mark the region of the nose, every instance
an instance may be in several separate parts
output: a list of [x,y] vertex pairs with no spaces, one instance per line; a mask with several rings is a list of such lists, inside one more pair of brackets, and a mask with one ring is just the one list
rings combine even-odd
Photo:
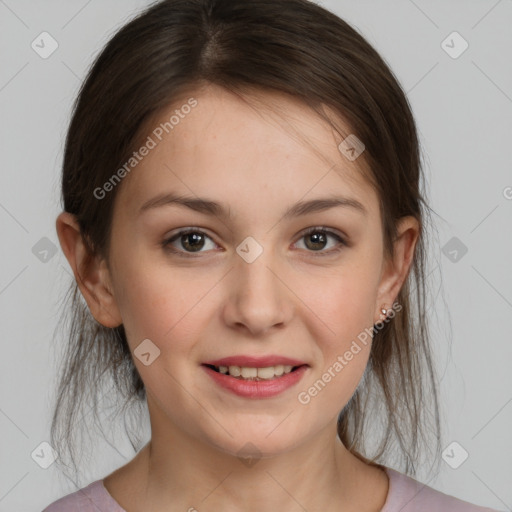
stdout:
[[290,321],[294,312],[293,294],[286,279],[285,273],[270,251],[265,249],[255,260],[249,263],[237,254],[235,258],[234,267],[229,274],[229,289],[224,310],[224,321],[231,328],[246,332],[254,336],[260,336],[276,329],[283,329]]

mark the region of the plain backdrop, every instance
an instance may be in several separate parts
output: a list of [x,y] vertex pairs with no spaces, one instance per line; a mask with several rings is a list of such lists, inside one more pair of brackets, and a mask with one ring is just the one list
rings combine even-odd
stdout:
[[[371,1],[329,0],[320,3],[336,12],[364,35],[389,64],[407,93],[418,124],[432,209],[439,234],[438,244],[431,247],[429,287],[444,290],[429,313],[436,318],[433,341],[441,384],[442,421],[445,434],[446,461],[468,457],[456,470],[443,460],[440,476],[427,484],[464,500],[502,510],[512,510],[512,379],[510,365],[512,350],[510,323],[512,308],[512,229],[512,1],[397,0]],[[2,242],[0,280],[1,347],[0,428],[0,512],[36,511],[77,488],[71,481],[61,479],[52,464],[44,470],[33,455],[44,452],[48,439],[55,381],[56,349],[67,341],[53,338],[70,269],[59,246],[54,221],[60,211],[59,182],[63,146],[73,100],[90,63],[114,32],[149,2],[138,0],[65,0],[56,1],[0,0],[0,138],[1,144],[0,221]],[[114,442],[101,444],[83,486],[125,464],[134,454],[125,438],[116,433]],[[59,47],[45,59],[31,45],[46,31]]]

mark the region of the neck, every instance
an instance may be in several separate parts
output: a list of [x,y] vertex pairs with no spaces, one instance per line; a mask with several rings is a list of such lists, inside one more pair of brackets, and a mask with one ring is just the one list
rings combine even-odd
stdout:
[[315,510],[351,512],[357,510],[381,510],[387,495],[387,478],[380,469],[365,464],[346,449],[337,436],[335,422],[312,439],[284,453],[264,458],[246,458],[222,451],[210,443],[198,440],[178,430],[152,431],[152,440],[139,452],[142,471],[140,483],[140,510],[168,511],[170,502],[175,510],[198,511],[202,512],[221,510],[228,512],[243,510],[248,512],[259,511],[263,509],[280,511]]

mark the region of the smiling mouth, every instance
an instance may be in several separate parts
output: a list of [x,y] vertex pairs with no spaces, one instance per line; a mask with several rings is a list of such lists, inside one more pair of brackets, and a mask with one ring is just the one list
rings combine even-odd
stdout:
[[207,364],[205,365],[218,373],[240,380],[258,381],[265,380],[274,380],[293,372],[299,368],[306,365],[295,366],[285,365],[279,365],[263,368],[231,366],[218,366]]

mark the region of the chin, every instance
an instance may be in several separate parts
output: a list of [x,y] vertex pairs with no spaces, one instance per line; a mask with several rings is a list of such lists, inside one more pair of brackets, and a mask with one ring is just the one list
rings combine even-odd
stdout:
[[233,437],[228,436],[224,431],[221,438],[209,438],[208,441],[211,446],[220,451],[233,456],[243,459],[247,458],[251,459],[270,458],[283,454],[291,450],[306,439],[299,435],[294,425],[291,425],[292,429],[279,425],[279,421],[265,422],[265,428],[255,428],[254,424],[243,425],[242,422],[238,424],[236,429],[231,429],[227,427],[228,432],[232,433]]

